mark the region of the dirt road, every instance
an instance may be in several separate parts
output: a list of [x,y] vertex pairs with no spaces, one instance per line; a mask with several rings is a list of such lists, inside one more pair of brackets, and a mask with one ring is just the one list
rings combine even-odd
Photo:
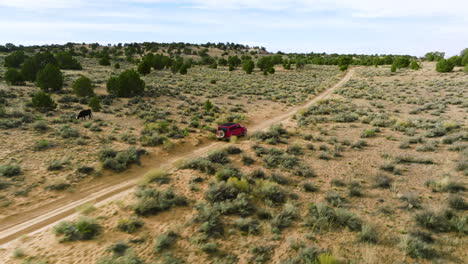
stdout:
[[[177,161],[183,159],[189,159],[201,156],[212,150],[217,149],[226,144],[225,142],[215,142],[194,150],[192,152],[176,155],[169,160],[164,162],[157,162],[133,171],[122,177],[117,177],[114,179],[72,194],[39,207],[31,211],[7,217],[0,221],[0,247],[6,247],[7,243],[28,234],[32,234],[40,231],[66,218],[73,218],[76,213],[76,209],[83,204],[91,203],[97,206],[106,203],[110,200],[117,199],[131,191],[137,184],[143,174],[148,171],[155,168],[160,168],[170,171],[175,170]],[[311,100],[280,115],[265,121],[253,127],[249,127],[249,133],[264,130],[268,128],[272,125],[281,123],[286,121],[296,113],[300,109],[307,107],[328,96],[336,89],[348,81],[353,74],[354,69],[350,69],[347,73],[340,81]]]

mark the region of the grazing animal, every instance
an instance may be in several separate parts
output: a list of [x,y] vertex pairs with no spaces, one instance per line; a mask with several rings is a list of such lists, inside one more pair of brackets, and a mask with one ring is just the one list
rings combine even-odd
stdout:
[[88,110],[84,110],[80,111],[76,118],[77,119],[83,118],[84,119],[88,116],[90,118],[92,118],[92,113],[91,109],[86,109]]

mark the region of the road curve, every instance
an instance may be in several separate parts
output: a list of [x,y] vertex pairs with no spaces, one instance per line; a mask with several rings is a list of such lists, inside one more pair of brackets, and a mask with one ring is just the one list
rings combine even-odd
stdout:
[[[24,235],[36,233],[52,225],[61,220],[74,217],[77,208],[83,204],[92,203],[98,206],[106,203],[110,200],[114,200],[128,193],[138,184],[140,177],[118,179],[94,186],[84,191],[62,198],[39,207],[27,212],[5,218],[0,221],[0,247],[4,247],[9,243]],[[280,115],[265,121],[253,127],[249,128],[249,133],[264,130],[275,124],[283,123],[293,116],[299,110],[310,106],[318,101],[327,97],[333,93],[335,89],[341,86],[351,78],[354,72],[354,68],[351,68],[341,80],[333,86],[318,95],[303,105],[295,107],[288,111]],[[203,155],[226,144],[226,142],[218,141],[194,150],[184,155],[178,156],[164,163],[161,163],[156,167],[164,169],[170,172],[176,170],[176,164],[178,160],[195,158]],[[148,166],[144,169],[148,171],[155,168],[155,166]]]

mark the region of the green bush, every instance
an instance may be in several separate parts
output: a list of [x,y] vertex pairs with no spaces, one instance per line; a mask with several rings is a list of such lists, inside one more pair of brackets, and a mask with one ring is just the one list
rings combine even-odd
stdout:
[[196,206],[198,213],[193,220],[196,222],[202,223],[198,230],[198,231],[202,233],[208,237],[218,237],[224,235],[224,228],[221,222],[219,210],[215,209],[204,204],[200,204]]
[[74,58],[70,52],[63,51],[65,52],[58,52],[55,56],[56,59],[58,64],[61,69],[74,70],[82,70],[82,65]]
[[147,215],[154,215],[158,213],[169,209],[176,206],[183,206],[187,205],[187,201],[185,197],[176,195],[172,190],[159,191],[151,188],[145,187],[141,187],[137,189],[135,194],[138,198],[138,202],[133,206],[134,212],[138,215],[146,216]]
[[242,68],[247,74],[251,74],[252,73],[254,68],[255,68],[255,63],[251,60],[246,60],[242,62]]
[[249,218],[240,218],[235,221],[235,226],[241,231],[243,235],[257,235],[260,233],[260,229],[259,222],[256,220]]
[[21,86],[21,85],[25,85],[25,81],[23,76],[19,70],[12,68],[8,68],[4,75],[4,78],[7,84]]
[[78,130],[69,126],[70,125],[62,125],[58,130],[59,135],[63,138],[65,139],[72,138],[76,138],[80,135]]
[[131,97],[135,96],[140,95],[144,92],[145,88],[145,82],[141,79],[139,74],[134,70],[126,70],[116,77],[111,77],[107,82],[107,89],[109,93],[115,95],[119,97]]
[[178,236],[175,232],[171,231],[169,231],[165,234],[161,234],[157,236],[155,240],[154,251],[156,253],[160,253],[164,250],[169,248],[175,243]]
[[55,145],[46,140],[43,139],[38,141],[34,144],[33,149],[35,151],[42,151],[53,147]]
[[247,166],[252,165],[255,161],[255,160],[248,156],[244,155],[241,158],[241,160],[243,164],[243,165]]
[[145,59],[139,64],[137,69],[139,74],[145,75],[149,74],[151,71],[151,62],[148,60]]
[[285,177],[282,175],[278,173],[273,172],[268,179],[273,182],[283,185],[285,185],[289,184],[290,181]]
[[47,64],[57,65],[57,62],[54,56],[49,52],[41,52],[37,53],[32,57],[25,60],[21,67],[21,72],[25,80],[32,81],[32,82],[37,80],[37,76],[39,71],[43,69]]
[[90,107],[93,112],[100,112],[101,108],[101,106],[99,98],[97,96],[93,96],[89,101],[88,106]]
[[197,170],[204,173],[211,174],[215,174],[216,170],[211,161],[205,158],[196,158],[196,159],[189,161],[183,164],[181,168],[184,169],[190,169]]
[[234,186],[231,185],[226,183],[227,182],[222,181],[222,182],[215,183],[209,186],[208,190],[205,193],[205,199],[212,203],[220,202],[228,200],[232,200],[236,198],[240,192],[240,190]]
[[311,183],[306,182],[306,183],[303,184],[302,187],[305,192],[316,192],[318,191],[318,187],[317,187]]
[[453,70],[454,66],[452,62],[448,60],[444,59],[442,59],[438,61],[436,65],[436,71],[439,72],[443,73],[450,72]]
[[239,170],[236,168],[228,166],[226,166],[219,170],[218,171],[216,174],[216,178],[220,181],[226,181],[230,178],[241,178],[242,176]]
[[63,166],[69,164],[69,162],[65,160],[53,160],[48,164],[47,169],[49,171],[56,171],[61,170],[65,167]]
[[262,198],[262,199],[267,205],[272,206],[277,206],[282,204],[286,202],[287,198],[286,192],[281,188],[275,184],[270,182],[265,181],[262,185],[258,187],[257,191],[257,195]]
[[[126,170],[131,164],[139,164],[141,155],[145,154],[147,152],[142,149],[138,149],[131,147],[126,150],[117,152],[106,152],[109,150],[104,150],[99,153],[100,160],[103,162],[103,168],[112,170],[117,172],[121,172]],[[106,157],[105,154],[110,154]]]
[[19,68],[23,62],[24,62],[27,57],[24,53],[23,51],[16,51],[5,57],[4,62],[4,66],[8,68],[10,67],[15,68]]
[[269,154],[265,156],[264,155],[263,159],[266,168],[276,168],[293,169],[297,166],[299,165],[299,159],[296,157],[291,155],[283,154],[279,155],[275,154]]
[[55,91],[61,90],[63,86],[63,76],[60,70],[56,65],[52,64],[47,64],[44,69],[40,70],[37,74],[36,82],[39,87],[43,90],[46,91],[50,90]]
[[378,173],[374,178],[374,183],[373,187],[378,188],[390,188],[393,181],[390,177],[384,174]]
[[448,203],[449,207],[456,210],[468,210],[468,205],[462,196],[458,195],[451,195],[449,198]]
[[432,231],[437,232],[446,232],[455,231],[464,234],[468,233],[468,218],[464,217],[460,217],[456,215],[450,210],[442,210],[437,212],[433,211],[424,211],[420,213],[416,214],[415,219],[416,223],[420,226]]
[[60,241],[69,241],[84,240],[88,240],[92,239],[100,233],[101,227],[95,220],[83,217],[79,219],[75,222],[69,221],[63,221],[53,227],[54,233],[58,236],[63,236]]
[[451,193],[462,192],[466,190],[466,188],[462,182],[457,182],[452,180],[448,177],[445,177],[441,179],[436,181],[432,180],[429,180],[424,184],[428,187],[434,192],[449,192]]
[[129,233],[133,233],[144,225],[144,222],[136,218],[121,218],[123,219],[119,219],[117,225],[117,229],[123,232]]
[[49,128],[46,122],[41,120],[37,121],[33,124],[33,129],[36,131],[40,132],[44,132],[48,130]]
[[224,164],[222,165],[230,163],[230,161],[227,156],[227,154],[225,150],[217,150],[212,152],[207,156],[207,159],[213,163]]
[[308,204],[308,213],[305,220],[305,226],[311,227],[313,230],[318,232],[331,230],[332,228],[339,227],[348,227],[352,231],[361,231],[362,221],[354,214],[342,209],[334,209],[324,204],[318,203],[320,204]]
[[234,154],[238,154],[242,153],[242,150],[239,148],[235,146],[229,146],[223,150],[228,154],[232,155]]
[[407,255],[413,258],[421,258],[430,259],[434,258],[437,254],[435,250],[427,243],[419,239],[419,238],[408,235],[406,236],[405,236],[402,243],[403,247],[404,250]]
[[1,165],[0,168],[0,176],[9,177],[13,177],[18,175],[21,174],[21,169],[19,165],[14,164],[10,164],[8,165]]
[[413,59],[410,63],[409,68],[413,70],[419,70],[421,66],[420,66],[418,62],[414,60]]
[[81,76],[73,82],[72,87],[72,88],[74,92],[77,96],[85,97],[94,95],[94,93],[92,83],[90,79],[88,77],[84,76]]
[[158,146],[164,144],[167,140],[167,138],[158,134],[159,133],[154,133],[150,135],[142,135],[139,140],[143,146]]
[[288,203],[284,205],[283,209],[276,215],[271,219],[271,228],[273,233],[278,233],[282,230],[288,227],[292,224],[293,221],[297,219],[299,215],[297,209],[294,205]]
[[109,55],[105,54],[108,56],[104,56],[98,61],[99,65],[104,66],[110,66],[111,64]]
[[117,255],[111,256],[102,257],[97,260],[96,264],[145,264],[145,263],[132,253],[126,253],[125,255],[121,256]]
[[211,243],[207,243],[200,246],[200,249],[204,252],[208,254],[214,254],[218,252],[218,244],[214,242],[209,242]]
[[324,199],[330,204],[335,207],[340,207],[344,205],[344,204],[348,202],[347,199],[339,195],[337,192],[333,191],[328,191]]
[[38,91],[40,92],[35,93],[32,98],[32,106],[42,112],[51,111],[56,109],[57,105],[57,104],[50,96],[50,95],[42,91]]
[[266,263],[270,263],[272,255],[274,251],[274,247],[272,246],[253,246],[253,247],[249,249],[249,250],[252,255],[248,262],[249,263],[259,263],[261,264]]
[[359,241],[369,243],[374,244],[378,242],[379,235],[374,227],[366,224],[362,226],[362,229],[358,235]]
[[123,256],[130,247],[125,243],[123,242],[118,242],[113,244],[106,250],[112,252],[114,256]]

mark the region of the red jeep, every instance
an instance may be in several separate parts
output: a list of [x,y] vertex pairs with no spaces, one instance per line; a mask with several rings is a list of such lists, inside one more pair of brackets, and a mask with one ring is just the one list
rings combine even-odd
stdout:
[[245,136],[247,133],[247,128],[237,123],[224,123],[226,124],[219,125],[217,129],[216,136],[219,139],[227,139],[231,137],[232,136]]

